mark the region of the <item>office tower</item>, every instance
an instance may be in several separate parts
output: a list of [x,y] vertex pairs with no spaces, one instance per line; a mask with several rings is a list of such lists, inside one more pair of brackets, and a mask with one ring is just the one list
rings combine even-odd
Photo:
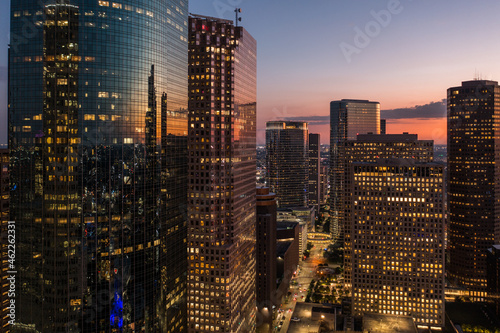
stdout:
[[380,122],[380,134],[386,134],[386,119],[381,119]]
[[276,193],[278,206],[279,208],[298,207],[304,207],[308,205],[308,185],[309,166],[308,158],[309,154],[308,139],[308,124],[303,122],[271,121],[266,123],[266,162],[267,170],[266,181],[272,192]]
[[356,161],[360,162],[365,161],[372,162],[378,159],[396,158],[413,159],[420,162],[433,162],[434,146],[433,140],[419,140],[417,134],[410,134],[406,132],[402,134],[363,134],[357,135],[354,140],[347,140],[345,144],[346,155],[344,168],[348,168],[349,163]]
[[256,236],[256,294],[257,306],[264,323],[272,324],[272,316],[273,306],[279,306],[279,300],[276,299],[276,261],[277,257],[276,253],[277,231],[276,218],[277,210],[275,195],[274,193],[270,193],[269,188],[257,188],[257,213]]
[[[55,1],[13,0],[11,4],[10,83],[9,135],[11,154],[11,219],[16,222],[16,324],[16,330],[27,328],[39,332],[151,331],[180,332],[186,330],[187,139],[187,38],[188,0],[138,1],[128,4],[107,1],[59,0]],[[27,21],[36,23],[26,36]]]
[[277,222],[277,231],[276,235],[277,241],[276,249],[277,261],[277,276],[276,284],[277,282],[276,300],[280,305],[283,297],[287,295],[292,277],[296,273],[299,262],[299,258],[303,255],[299,252],[300,248],[301,227],[298,222],[286,221]]
[[[324,165],[320,165],[320,187],[319,185],[320,193],[320,204],[325,204],[326,200],[326,197],[328,193],[328,166]],[[320,212],[318,210],[318,216]]]
[[497,134],[500,124],[500,88],[495,81],[465,81],[461,86],[448,88],[448,194],[449,228],[448,232],[450,263],[447,267],[450,280],[470,290],[479,292],[475,295],[481,296],[487,285],[486,262],[487,249],[499,241],[500,223],[498,211],[500,210],[500,182],[497,181],[500,175],[500,138]]
[[[352,214],[351,199],[352,195],[350,183],[351,173],[350,165],[354,162],[375,162],[381,159],[397,158],[404,159],[413,159],[418,162],[433,162],[433,140],[418,140],[418,134],[412,134],[404,133],[402,134],[388,134],[384,135],[370,134],[366,134],[358,135],[356,140],[346,140],[345,146],[344,170],[346,170],[346,186],[344,194],[345,201],[344,210],[344,219],[349,222],[352,218]],[[348,288],[351,287],[353,260],[352,262],[353,255],[351,226],[348,222],[345,226],[344,263],[345,270],[344,272],[345,284]]]
[[352,216],[350,221],[353,249],[352,272],[352,303],[354,316],[364,313],[375,313],[411,316],[418,325],[433,326],[444,326],[444,259],[443,166],[436,163],[421,163],[406,159],[380,159],[376,162],[356,162],[351,165]]
[[255,183],[256,173],[256,40],[243,28],[234,26],[231,21],[199,16],[189,18],[190,39],[189,52],[189,150],[188,247],[189,251],[188,292],[188,332],[254,332],[256,320],[255,269],[256,262],[255,255],[256,197]]
[[320,199],[320,192],[321,182],[320,165],[321,161],[320,154],[320,134],[315,134],[309,133],[309,180],[308,191],[309,195],[308,199],[308,205],[316,207],[316,213],[319,213]]
[[0,281],[0,332],[5,333],[9,332],[9,327],[8,322],[10,318],[7,316],[10,312],[7,308],[10,304],[10,299],[8,294],[10,282],[7,278],[9,277],[8,271],[9,271],[8,251],[9,249],[8,245],[9,199],[9,149],[0,147],[0,272],[1,276]]
[[345,173],[344,164],[344,146],[346,141],[356,139],[356,135],[369,133],[380,134],[380,104],[377,102],[372,102],[365,100],[353,100],[343,99],[343,100],[331,102],[330,107],[330,172],[330,232],[334,240],[342,245],[344,241],[344,219],[343,221],[344,209]]

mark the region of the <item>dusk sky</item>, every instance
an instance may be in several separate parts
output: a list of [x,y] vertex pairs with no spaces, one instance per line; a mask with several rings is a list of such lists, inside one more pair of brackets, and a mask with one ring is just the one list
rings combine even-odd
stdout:
[[[328,143],[329,129],[329,101],[347,98],[379,101],[383,110],[382,117],[388,118],[388,133],[410,132],[419,134],[420,139],[433,139],[438,144],[446,143],[446,114],[445,107],[446,89],[478,76],[484,79],[500,80],[500,67],[498,58],[500,53],[500,2],[495,0],[477,1],[369,0],[316,0],[310,1],[286,0],[190,0],[190,12],[234,20],[233,7],[242,7],[242,24],[258,41],[258,144],[265,143],[265,122],[269,120],[290,119],[311,120],[310,132],[321,132],[323,143]],[[4,0],[0,5],[0,144],[7,141],[7,51],[9,28],[10,1]]]

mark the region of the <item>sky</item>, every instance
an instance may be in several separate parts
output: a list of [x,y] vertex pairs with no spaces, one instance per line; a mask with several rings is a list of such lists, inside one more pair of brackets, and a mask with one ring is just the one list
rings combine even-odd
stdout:
[[[321,133],[322,143],[328,143],[329,131],[329,101],[344,99],[363,99],[381,102],[382,118],[387,118],[387,133],[418,133],[420,139],[434,139],[436,144],[446,144],[446,90],[476,77],[500,81],[500,66],[497,61],[500,50],[500,2],[496,0],[473,1],[384,0],[190,0],[190,13],[233,19],[235,6],[242,8],[242,24],[258,42],[258,144],[265,143],[265,121],[289,119],[310,121],[310,132]],[[9,0],[0,3],[0,143],[6,142],[7,50],[9,30]]]

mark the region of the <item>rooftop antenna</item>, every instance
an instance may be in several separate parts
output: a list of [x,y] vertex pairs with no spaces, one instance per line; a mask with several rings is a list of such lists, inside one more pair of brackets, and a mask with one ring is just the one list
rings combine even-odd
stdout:
[[241,8],[235,8],[235,10],[234,10],[236,14],[236,27],[238,27],[238,22],[240,22],[243,20],[241,19],[243,18],[239,17],[239,13],[243,12],[242,11]]
[[483,80],[482,73],[478,72],[477,69],[475,69],[474,80],[478,81]]

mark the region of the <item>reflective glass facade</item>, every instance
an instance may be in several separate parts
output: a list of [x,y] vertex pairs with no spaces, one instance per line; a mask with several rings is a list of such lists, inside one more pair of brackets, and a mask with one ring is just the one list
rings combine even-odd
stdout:
[[256,41],[244,28],[236,27],[229,21],[200,16],[190,17],[189,60],[189,134],[188,247],[188,332],[255,332],[256,317],[255,268],[256,186],[255,182],[256,166]]
[[17,224],[17,311],[15,331],[28,330],[43,332],[131,332],[136,331],[177,332],[186,330],[186,289],[187,107],[187,66],[188,0],[148,1],[12,0],[11,24],[9,136],[11,152],[11,218]]
[[266,164],[267,170],[266,177],[266,181],[272,192],[276,193],[277,201],[278,208],[305,207],[308,205],[309,175],[309,141],[308,124],[303,122],[270,121],[266,123]]
[[380,104],[377,102],[372,102],[365,100],[344,100],[330,102],[330,109],[330,184],[331,188],[330,193],[330,232],[333,239],[340,243],[343,243],[344,233],[343,227],[344,201],[343,195],[345,188],[344,151],[345,140],[354,140],[358,134],[368,134],[366,133],[380,134]]
[[500,241],[500,184],[498,180],[500,175],[500,87],[496,81],[466,81],[461,86],[448,88],[448,194],[450,263],[447,267],[449,279],[469,289],[480,292],[486,290],[487,280],[486,257],[488,248]]

